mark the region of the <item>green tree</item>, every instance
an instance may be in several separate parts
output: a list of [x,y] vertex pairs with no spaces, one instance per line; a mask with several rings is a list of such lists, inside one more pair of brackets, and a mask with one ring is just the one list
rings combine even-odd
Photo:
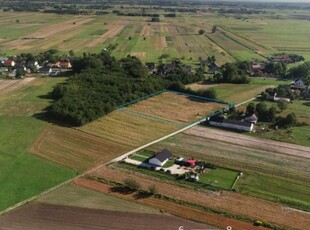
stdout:
[[200,34],[198,35],[203,35],[205,32],[205,30],[201,29],[199,29],[198,33]]
[[255,104],[253,103],[251,103],[247,105],[246,112],[247,115],[251,115],[255,113]]
[[141,184],[134,179],[130,178],[125,178],[123,182],[124,184],[124,186],[133,191],[137,191],[141,188]]
[[279,100],[277,103],[277,107],[279,108],[281,112],[286,109],[287,109],[288,105],[288,102],[285,100]]
[[152,184],[154,185],[150,185],[148,188],[150,194],[154,195],[158,193],[158,189],[157,189],[156,185]]
[[217,30],[217,26],[215,24],[212,29],[212,33],[215,33]]

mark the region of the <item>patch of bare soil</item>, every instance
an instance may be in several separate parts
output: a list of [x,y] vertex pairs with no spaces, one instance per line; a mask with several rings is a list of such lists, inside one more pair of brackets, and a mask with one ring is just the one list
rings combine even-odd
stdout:
[[177,217],[163,215],[135,213],[114,211],[110,211],[82,208],[56,205],[36,204],[31,204],[20,209],[14,212],[0,217],[0,230],[43,230],[54,230],[58,229],[67,230],[89,230],[110,229],[129,230],[146,229],[150,230],[177,229],[182,225],[186,229],[204,229],[209,226],[197,223]]
[[114,169],[110,167],[103,167],[93,174],[96,176],[102,177],[111,180],[121,182],[127,177],[133,178],[141,183],[142,187],[147,190],[148,186],[154,183],[158,189],[159,193],[171,197],[205,206],[224,210],[241,215],[248,216],[254,219],[260,220],[285,226],[295,229],[307,229],[310,224],[310,213],[304,213],[294,209],[288,209],[286,206],[257,198],[247,196],[233,192],[224,191],[220,192],[202,191],[193,191],[193,190],[166,183],[162,181],[151,178],[145,175],[138,174],[134,172],[130,172],[126,170]]

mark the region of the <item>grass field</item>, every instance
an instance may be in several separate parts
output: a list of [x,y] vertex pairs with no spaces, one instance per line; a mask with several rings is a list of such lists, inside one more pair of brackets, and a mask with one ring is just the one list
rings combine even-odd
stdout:
[[251,78],[251,82],[248,84],[231,84],[227,83],[219,84],[212,84],[194,83],[187,86],[195,90],[201,89],[212,88],[214,88],[215,89],[217,94],[217,98],[220,99],[227,101],[236,103],[240,103],[247,100],[257,96],[258,95],[266,89],[272,87],[274,87],[281,84],[287,84],[288,82],[289,81],[284,81],[272,79],[258,78]]
[[[161,17],[161,22],[150,22],[148,17],[134,17],[118,16],[114,14],[102,15],[80,15],[76,16],[32,13],[2,12],[3,16],[0,20],[1,31],[0,36],[0,49],[6,54],[16,54],[20,52],[38,52],[44,49],[55,48],[65,52],[73,49],[76,53],[89,52],[98,52],[112,43],[118,44],[113,53],[118,59],[129,54],[138,56],[144,61],[152,61],[159,62],[158,58],[163,54],[169,54],[169,59],[180,58],[186,63],[195,65],[200,57],[204,59],[214,54],[219,65],[236,60],[261,59],[278,52],[298,53],[310,59],[310,49],[308,41],[309,33],[309,25],[306,20],[294,19],[295,12],[291,11],[281,15],[281,19],[276,19],[274,15],[270,12],[261,17],[255,15],[246,15],[246,20],[237,19],[232,15],[222,15],[215,13],[194,13],[178,14],[176,18]],[[203,35],[197,34],[201,27],[207,32]],[[215,24],[218,28],[217,32],[211,33],[212,28]]]
[[30,117],[16,117],[0,116],[0,125],[1,129],[0,136],[0,166],[1,170],[0,175],[0,194],[1,198],[0,205],[0,210],[4,209],[12,205],[47,189],[70,178],[75,175],[75,172],[64,167],[35,156],[28,153],[27,149],[44,128],[45,124],[40,121]]
[[218,103],[196,98],[174,93],[166,92],[159,95],[149,98],[138,103],[130,106],[126,107],[128,110],[164,119],[182,124],[186,124],[201,119],[206,116],[213,113],[218,110],[224,108],[229,107],[225,104]]
[[205,183],[211,184],[212,186],[217,187],[223,188],[228,190],[231,189],[234,182],[236,178],[239,174],[239,172],[234,171],[226,169],[220,168],[216,168],[218,169],[214,169],[204,174],[202,174],[199,176],[200,182]]

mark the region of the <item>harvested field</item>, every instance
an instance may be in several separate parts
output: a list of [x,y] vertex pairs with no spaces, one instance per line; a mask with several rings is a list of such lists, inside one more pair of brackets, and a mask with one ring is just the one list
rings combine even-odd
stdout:
[[127,107],[127,109],[137,112],[150,115],[160,117],[172,121],[178,122],[182,124],[192,122],[202,118],[209,114],[213,113],[218,110],[228,106],[227,105],[213,102],[210,102],[206,100],[201,100],[193,97],[193,98],[187,96],[174,93],[167,92],[161,94],[142,101],[136,104]]
[[243,170],[267,174],[271,176],[275,175],[302,181],[309,181],[310,170],[308,166],[310,162],[309,157],[309,148],[275,141],[257,138],[226,131],[199,126],[196,126],[182,133],[167,139],[150,147],[152,150],[157,151],[163,148],[167,148],[174,152],[178,152],[186,157],[194,157],[198,159],[208,160],[215,164],[226,167],[230,167],[239,170]]
[[45,129],[32,145],[29,150],[32,153],[42,157],[80,171],[83,171],[96,164],[108,161],[125,152],[128,151],[128,147],[121,144],[99,138],[98,137],[69,128],[62,127],[51,125]]
[[20,80],[4,80],[0,81],[0,95],[2,95],[14,90],[15,90],[24,86],[35,79],[34,77],[31,77]]
[[145,26],[144,25],[140,35],[142,37],[147,37],[151,35],[151,27],[152,26],[146,25]]
[[222,191],[220,192],[215,192],[207,191],[201,192],[175,186],[156,179],[132,172],[125,171],[117,169],[117,170],[104,166],[92,175],[106,178],[104,179],[122,182],[124,178],[129,177],[139,181],[139,182],[145,190],[151,184],[155,184],[161,194],[171,197],[205,206],[227,211],[267,222],[274,223],[296,229],[307,229],[310,223],[309,213],[289,208],[285,206],[275,203],[252,197],[247,196],[233,192]]
[[107,39],[116,37],[118,35],[122,32],[124,28],[127,23],[125,22],[119,21],[121,22],[116,22],[115,24],[111,24],[109,27],[109,30],[97,39],[96,39],[88,44],[87,47],[94,47],[106,41]]
[[146,206],[130,201],[125,200],[106,194],[83,187],[78,186],[74,184],[68,184],[64,186],[35,200],[35,202],[54,205],[61,205],[78,207],[85,208],[98,209],[102,209],[112,211],[130,212],[139,213],[158,214],[162,213],[157,209]]
[[19,229],[39,230],[43,229],[47,230],[62,229],[68,230],[91,229],[120,229],[129,230],[144,229],[146,225],[148,229],[152,230],[159,229],[157,230],[166,229],[178,229],[178,227],[182,225],[187,229],[192,228],[203,228],[210,227],[203,224],[200,224],[177,217],[151,214],[144,214],[124,212],[99,210],[83,208],[63,206],[53,205],[36,204],[34,205],[29,205],[10,214],[0,217],[0,229],[20,230]]
[[79,26],[94,20],[93,18],[89,17],[82,17],[73,19],[63,22],[44,27],[38,31],[30,34],[24,37],[31,38],[33,38],[31,39],[22,39],[22,38],[8,42],[2,45],[4,45],[8,49],[24,49],[24,47],[28,48],[27,45],[28,44],[33,42],[33,39],[38,39],[44,39],[53,36],[57,34],[62,33],[67,30],[78,28]]
[[[164,200],[156,199],[152,197],[145,197],[142,199],[137,199],[136,195],[132,193],[122,193],[115,191],[113,191],[113,187],[106,184],[85,179],[78,179],[74,183],[82,187],[88,188],[99,192],[107,194],[124,199],[129,200],[133,200],[138,203],[144,204],[154,208],[159,208],[172,214],[191,220],[213,225],[224,229],[228,226],[233,226],[233,229],[241,230],[262,229],[266,229],[262,227],[256,227],[251,224],[229,218],[211,213],[188,207]],[[209,228],[213,229],[212,227]]]
[[173,132],[179,129],[180,127],[171,123],[150,118],[134,114],[119,110],[116,110],[108,115],[81,127],[77,129],[87,133],[88,133],[119,144],[129,146],[130,148],[134,148],[150,142]]

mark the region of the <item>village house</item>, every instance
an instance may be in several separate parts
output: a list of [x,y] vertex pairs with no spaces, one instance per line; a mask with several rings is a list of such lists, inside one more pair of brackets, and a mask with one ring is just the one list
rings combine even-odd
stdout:
[[297,79],[293,82],[292,82],[290,86],[292,90],[301,90],[301,91],[305,89],[306,88],[302,80],[301,79]]
[[59,61],[54,64],[55,69],[56,68],[59,68],[68,69],[72,67],[71,63],[67,60],[63,60],[65,61]]
[[52,68],[51,68],[47,66],[44,66],[42,67],[38,70],[40,74],[41,73],[47,75],[51,73],[52,72]]
[[244,119],[245,122],[247,122],[255,124],[258,122],[258,116],[257,118],[256,114],[253,114],[249,116]]
[[149,163],[157,166],[163,166],[173,155],[169,150],[165,149],[160,152],[156,154],[152,157],[149,159]]
[[155,63],[153,62],[148,62],[145,64],[148,69],[150,72],[154,72],[156,70]]

